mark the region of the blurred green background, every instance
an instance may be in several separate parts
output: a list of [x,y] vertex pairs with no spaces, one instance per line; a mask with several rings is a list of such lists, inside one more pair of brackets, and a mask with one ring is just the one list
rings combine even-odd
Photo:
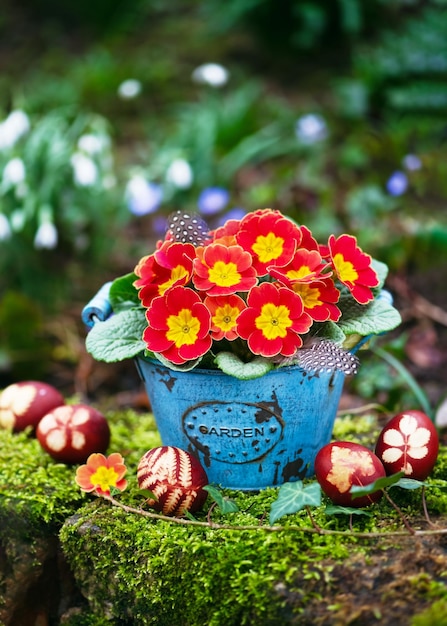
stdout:
[[[345,231],[356,234],[363,248],[390,265],[389,287],[405,321],[399,331],[381,342],[405,367],[436,406],[446,396],[447,311],[447,0],[170,0],[68,0],[0,1],[0,387],[19,379],[43,378],[57,382],[67,393],[84,390],[93,367],[84,353],[81,308],[105,281],[132,270],[139,257],[150,252],[170,213],[177,208],[201,211],[213,226],[236,214],[267,207],[279,209],[312,229],[320,237]],[[416,402],[407,381],[373,351],[364,359],[368,365],[349,387],[352,394],[392,409]],[[128,379],[120,368],[113,389],[125,389]],[[96,369],[93,385],[103,386],[109,375]]]

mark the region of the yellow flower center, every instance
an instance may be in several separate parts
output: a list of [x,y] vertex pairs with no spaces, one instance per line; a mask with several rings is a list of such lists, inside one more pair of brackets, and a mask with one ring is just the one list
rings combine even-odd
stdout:
[[180,279],[188,275],[188,273],[185,267],[181,265],[179,265],[172,269],[170,278],[166,281],[164,283],[160,284],[158,289],[159,295],[163,295],[172,285]]
[[270,232],[267,236],[259,235],[252,247],[253,251],[255,252],[262,263],[266,263],[272,260],[280,257],[283,251],[284,243],[284,239],[275,235],[274,233]]
[[358,278],[358,274],[355,268],[351,262],[346,260],[341,253],[337,253],[333,258],[333,262],[336,268],[338,275],[343,282],[355,282]]
[[170,315],[167,320],[167,324],[169,329],[166,335],[168,339],[173,341],[176,347],[179,348],[185,345],[191,345],[196,342],[200,326],[199,320],[195,317],[193,317],[190,309],[183,309],[176,315]]
[[312,273],[312,270],[307,266],[303,266],[297,270],[291,270],[286,273],[287,277],[291,280],[298,280],[303,278],[307,276]]
[[299,295],[302,299],[305,308],[311,309],[322,304],[320,297],[320,291],[319,289],[306,284],[294,284],[293,287],[293,291]]
[[220,329],[224,331],[231,330],[235,324],[235,319],[239,313],[239,309],[228,304],[226,304],[223,306],[218,308],[215,314],[212,319],[214,325]]
[[209,269],[209,280],[219,286],[226,287],[236,285],[240,282],[241,277],[239,272],[238,272],[236,264],[232,262],[226,263],[222,261],[217,261],[212,268]]
[[109,468],[102,466],[97,469],[95,473],[91,475],[90,481],[95,487],[99,487],[103,491],[108,491],[112,487],[116,487],[117,482],[118,478],[118,474],[113,468]]
[[282,338],[286,336],[287,332],[287,328],[291,326],[292,322],[289,316],[289,310],[286,306],[282,305],[277,306],[271,303],[266,303],[261,310],[261,314],[257,317],[255,322],[258,329],[262,331],[267,340],[272,340],[280,337]]

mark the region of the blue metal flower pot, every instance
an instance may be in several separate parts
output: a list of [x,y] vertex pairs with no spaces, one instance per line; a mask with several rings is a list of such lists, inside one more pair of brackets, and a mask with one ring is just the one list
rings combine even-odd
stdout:
[[297,366],[279,368],[257,379],[242,381],[217,370],[196,369],[186,372],[173,371],[156,361],[137,358],[137,366],[146,389],[162,440],[163,445],[177,446],[197,456],[206,470],[210,482],[229,488],[244,490],[257,490],[312,476],[314,472],[314,459],[319,449],[330,441],[345,376],[340,372],[309,372]]

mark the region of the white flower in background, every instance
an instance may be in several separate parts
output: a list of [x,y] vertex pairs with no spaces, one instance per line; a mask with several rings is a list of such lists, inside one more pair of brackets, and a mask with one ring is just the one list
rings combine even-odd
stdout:
[[193,71],[192,76],[193,81],[202,84],[206,84],[213,87],[219,87],[223,86],[228,82],[229,76],[229,71],[220,64],[212,63],[208,63],[199,66]]
[[298,119],[295,126],[295,133],[297,137],[302,143],[311,144],[324,140],[327,136],[328,133],[326,123],[323,117],[317,114],[311,113],[303,116]]
[[4,214],[0,213],[0,241],[4,241],[8,240],[11,236],[11,228],[9,222],[7,218]]
[[193,181],[193,173],[192,169],[190,165],[186,160],[182,159],[175,159],[170,165],[166,173],[166,180],[172,184],[176,187],[180,189],[186,189],[190,187]]
[[29,119],[26,113],[21,110],[13,110],[4,121],[0,123],[0,150],[7,149],[13,147],[20,138],[29,131],[30,127]]
[[140,216],[155,212],[159,207],[163,198],[163,188],[159,185],[148,181],[141,175],[136,175],[131,178],[127,184],[125,193],[128,205],[129,211],[135,215]]
[[17,157],[8,161],[5,166],[3,172],[3,181],[8,184],[13,185],[18,185],[24,181],[26,176],[26,172],[24,163],[22,159]]
[[416,171],[422,168],[422,162],[420,158],[416,155],[412,154],[408,154],[403,158],[402,163],[405,169],[409,171]]
[[71,158],[71,162],[73,169],[75,183],[84,187],[92,186],[97,182],[99,174],[97,166],[91,158],[80,152],[75,152]]
[[89,155],[97,154],[101,152],[103,147],[103,142],[99,136],[92,134],[85,134],[80,137],[77,145],[79,150]]
[[126,100],[135,98],[140,95],[142,90],[142,86],[141,82],[135,79],[127,79],[120,84],[118,88],[118,93],[119,97]]
[[54,249],[57,245],[58,239],[58,235],[57,230],[55,226],[52,222],[43,222],[39,227],[35,235],[34,242],[34,247],[37,249]]

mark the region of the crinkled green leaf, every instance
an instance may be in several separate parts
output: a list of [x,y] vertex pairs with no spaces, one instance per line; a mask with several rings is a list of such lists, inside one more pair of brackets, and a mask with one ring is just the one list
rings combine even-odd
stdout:
[[86,349],[97,361],[114,362],[119,361],[134,357],[143,352],[145,348],[145,344],[142,339],[142,329],[145,324],[145,317],[143,309],[127,309],[110,317],[104,321],[98,322],[92,327],[87,336],[86,341]]
[[161,363],[168,368],[174,371],[178,371],[185,372],[190,371],[198,366],[201,360],[201,358],[189,361],[183,364],[179,365],[173,363],[161,354],[159,353],[148,353],[147,351],[146,356],[154,357]]
[[137,289],[133,286],[133,282],[138,278],[134,273],[129,273],[114,280],[110,288],[109,299],[114,312],[119,312],[123,310],[136,307],[140,304]]
[[335,515],[339,514],[354,515],[361,515],[372,516],[372,513],[364,509],[360,508],[341,506],[336,505],[326,506],[325,512],[326,515]]
[[273,363],[262,357],[257,357],[247,363],[243,362],[237,355],[229,352],[219,352],[214,361],[223,372],[236,378],[243,380],[255,379],[264,375],[274,367]]
[[379,280],[379,284],[376,289],[380,290],[383,286],[388,275],[389,270],[388,266],[384,263],[376,259],[372,259],[372,267],[375,271],[377,275]]
[[393,485],[399,482],[404,475],[403,471],[398,473],[394,474],[380,478],[373,482],[367,485],[361,486],[355,485],[351,487],[350,492],[355,498],[360,497],[371,494],[384,489]]
[[318,482],[315,481],[304,486],[301,481],[286,483],[280,487],[277,500],[273,502],[270,513],[269,520],[271,526],[278,519],[285,515],[292,514],[298,512],[307,506],[319,506],[321,503],[321,488]]
[[236,503],[228,498],[224,497],[220,489],[212,485],[207,485],[202,488],[208,492],[213,501],[215,502],[223,514],[233,513],[238,511],[239,509]]
[[380,334],[395,329],[401,322],[401,317],[399,313],[386,298],[377,298],[367,305],[361,305],[354,300],[351,296],[343,293],[338,304],[344,312],[342,317],[338,323],[341,330],[347,335],[356,333],[363,336]]

